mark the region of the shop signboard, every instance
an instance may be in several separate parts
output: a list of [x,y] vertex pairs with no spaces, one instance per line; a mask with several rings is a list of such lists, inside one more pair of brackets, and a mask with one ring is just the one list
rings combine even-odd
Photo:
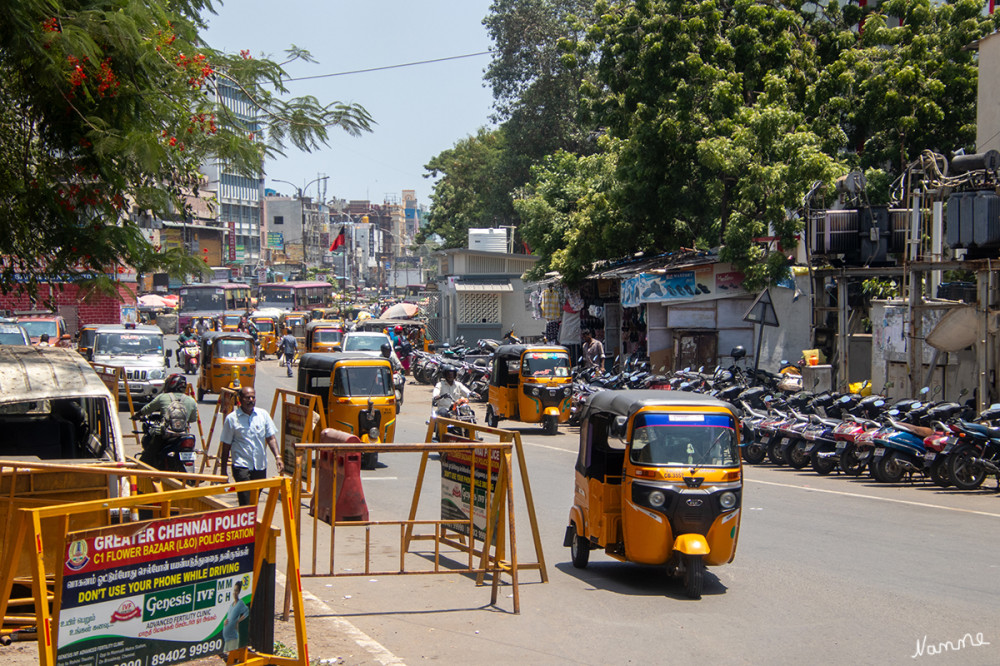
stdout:
[[643,304],[652,303],[693,302],[749,295],[743,288],[744,274],[734,270],[730,264],[717,263],[688,270],[660,273],[640,273],[621,282],[621,303],[623,307],[636,307]]
[[58,666],[130,664],[168,665],[216,655],[247,646],[248,619],[252,593],[256,507],[242,507],[69,533],[62,571],[57,636],[57,662]]

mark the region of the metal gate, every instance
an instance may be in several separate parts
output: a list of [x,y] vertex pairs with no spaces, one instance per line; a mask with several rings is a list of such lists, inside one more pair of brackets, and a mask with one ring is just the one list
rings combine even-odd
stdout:
[[440,292],[436,291],[425,291],[419,293],[419,298],[422,300],[426,298],[428,303],[424,310],[427,316],[426,331],[426,335],[429,339],[436,340],[441,340],[443,335],[443,327],[441,307],[442,303],[442,296]]

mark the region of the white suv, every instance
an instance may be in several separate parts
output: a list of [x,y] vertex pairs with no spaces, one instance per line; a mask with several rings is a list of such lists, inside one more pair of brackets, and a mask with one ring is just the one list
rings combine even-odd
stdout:
[[[123,368],[133,400],[138,399],[148,401],[160,393],[168,373],[168,359],[171,353],[165,348],[163,332],[155,326],[137,326],[133,328],[122,326],[101,326],[96,330],[93,344],[92,363]],[[122,382],[119,386],[119,399],[125,399],[125,388]]]
[[381,348],[383,344],[389,344],[391,350],[392,346],[391,339],[385,333],[373,332],[352,331],[345,334],[341,343],[341,349],[345,352],[369,352],[376,356],[381,355]]

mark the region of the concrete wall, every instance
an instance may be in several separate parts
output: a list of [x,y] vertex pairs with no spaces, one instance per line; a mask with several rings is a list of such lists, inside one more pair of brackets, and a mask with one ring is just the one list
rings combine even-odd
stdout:
[[[914,387],[911,391],[908,372],[908,355],[909,327],[906,304],[902,301],[873,301],[871,315],[873,325],[871,359],[873,393],[882,393],[894,399],[914,397],[921,386]],[[975,391],[977,365],[974,351],[971,347],[958,352],[939,354],[931,381],[926,383],[935,393],[935,400],[959,401],[963,388],[970,397]],[[952,302],[933,303],[923,314],[922,332],[927,336],[946,311],[963,304]],[[934,348],[924,344],[921,377],[926,379],[934,354]]]
[[1000,79],[996,76],[1000,63],[1000,35],[994,33],[983,38],[979,43],[979,56],[977,104],[977,135],[976,140],[977,152],[983,152],[989,149],[1000,150]]

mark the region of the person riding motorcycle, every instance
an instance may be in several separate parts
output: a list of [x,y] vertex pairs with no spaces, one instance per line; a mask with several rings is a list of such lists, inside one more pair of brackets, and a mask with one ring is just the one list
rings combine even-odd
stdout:
[[178,366],[182,366],[181,352],[187,345],[196,345],[198,341],[198,337],[194,332],[191,325],[186,325],[178,337],[178,348],[175,352]]
[[[174,373],[165,380],[162,392],[134,415],[133,419],[137,420],[150,417],[154,414],[160,414],[162,419],[166,419],[172,403],[177,402],[183,407],[186,413],[186,422],[188,426],[198,419],[197,403],[193,398],[186,394],[187,380],[183,374]],[[177,437],[179,433],[169,432],[168,423],[161,427],[153,428],[144,435],[141,442],[142,450],[142,459],[155,467],[163,446],[171,439]]]
[[393,373],[402,373],[403,369],[402,363],[397,355],[393,350],[392,346],[388,343],[383,343],[380,348],[381,355],[390,361]]
[[442,370],[442,379],[438,382],[433,390],[432,397],[432,408],[437,408],[439,402],[444,401],[443,409],[437,411],[438,415],[448,417],[447,409],[457,401],[462,398],[468,398],[472,393],[470,389],[457,380],[457,368],[452,365],[447,365]]

